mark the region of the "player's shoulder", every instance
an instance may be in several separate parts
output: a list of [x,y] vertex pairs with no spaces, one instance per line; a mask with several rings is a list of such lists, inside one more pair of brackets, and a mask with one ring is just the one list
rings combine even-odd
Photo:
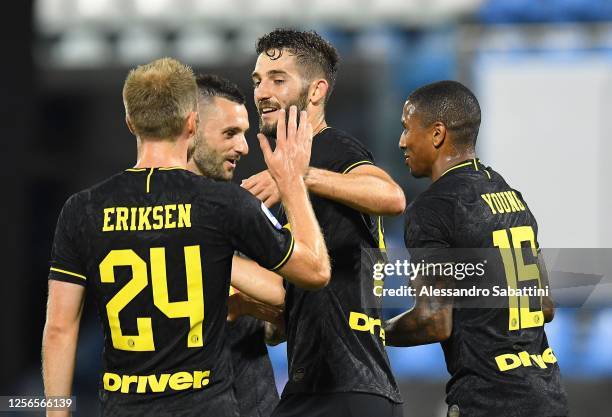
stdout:
[[452,193],[450,189],[438,187],[434,182],[430,187],[417,196],[413,201],[408,204],[405,214],[407,221],[421,220],[426,219],[432,216],[450,218],[454,216],[456,205],[456,196]]
[[324,168],[339,172],[347,172],[355,166],[360,164],[369,163],[374,163],[374,159],[372,153],[354,136],[342,130],[331,127],[328,127],[316,135],[313,141],[311,161],[313,166]]
[[354,149],[369,153],[368,148],[358,139],[353,135],[345,131],[332,127],[327,127],[319,134],[320,138],[314,139],[313,144],[324,144],[340,150]]
[[93,201],[99,196],[104,194],[105,195],[111,193],[114,189],[116,192],[117,181],[123,174],[123,172],[119,172],[89,187],[72,194],[66,201],[65,207],[72,207],[70,208],[78,207],[82,208]]

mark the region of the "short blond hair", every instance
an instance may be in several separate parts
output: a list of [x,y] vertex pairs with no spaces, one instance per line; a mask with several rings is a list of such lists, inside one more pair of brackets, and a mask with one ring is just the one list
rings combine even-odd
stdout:
[[132,128],[137,136],[149,138],[176,138],[182,133],[189,113],[197,110],[197,86],[193,70],[188,66],[172,58],[161,58],[150,63],[136,67],[130,71],[125,81],[123,89],[123,97],[126,113],[131,123]]

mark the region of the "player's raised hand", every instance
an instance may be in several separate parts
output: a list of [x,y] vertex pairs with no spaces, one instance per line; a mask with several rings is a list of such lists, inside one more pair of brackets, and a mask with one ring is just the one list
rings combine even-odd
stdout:
[[267,169],[242,181],[241,186],[251,193],[265,204],[269,208],[280,202],[280,194],[276,183]]
[[286,114],[284,109],[279,110],[279,119],[277,125],[277,137],[275,150],[273,152],[266,137],[262,134],[258,134],[261,149],[270,174],[278,184],[290,182],[299,177],[303,177],[307,171],[310,159],[312,140],[312,127],[308,120],[306,111],[302,111],[300,115],[300,120],[298,125],[296,106],[290,106],[288,122],[286,122]]

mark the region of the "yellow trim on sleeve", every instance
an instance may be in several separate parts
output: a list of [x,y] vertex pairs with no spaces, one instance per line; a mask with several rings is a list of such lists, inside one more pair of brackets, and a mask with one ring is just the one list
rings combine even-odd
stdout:
[[86,280],[86,277],[83,275],[68,271],[53,267],[52,268],[51,266],[50,271],[58,272],[69,275],[73,276]]
[[490,180],[491,180],[491,176],[489,172],[487,171],[489,170],[484,169],[484,171],[488,177],[489,179]]
[[154,171],[154,168],[150,168],[150,171],[148,175],[147,174],[146,191],[148,194],[150,191],[150,180],[152,175]]
[[146,168],[128,168],[130,169],[126,169],[126,171],[131,172],[139,172],[146,171]]
[[347,173],[354,168],[360,165],[368,164],[373,165],[373,164],[371,161],[367,160],[361,160],[363,161],[359,161],[352,164],[343,171],[342,174],[346,174]]
[[294,238],[292,234],[291,235],[291,241],[290,246],[286,254],[282,260],[274,267],[269,270],[274,271],[278,269],[284,265],[292,253],[293,252],[294,244]]

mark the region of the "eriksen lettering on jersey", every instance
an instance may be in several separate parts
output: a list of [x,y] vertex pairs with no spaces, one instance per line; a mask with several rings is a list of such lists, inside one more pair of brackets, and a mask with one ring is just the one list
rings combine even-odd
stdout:
[[166,205],[140,207],[110,207],[104,208],[104,212],[102,232],[121,231],[138,231],[183,228],[191,228],[191,204],[168,204]]

